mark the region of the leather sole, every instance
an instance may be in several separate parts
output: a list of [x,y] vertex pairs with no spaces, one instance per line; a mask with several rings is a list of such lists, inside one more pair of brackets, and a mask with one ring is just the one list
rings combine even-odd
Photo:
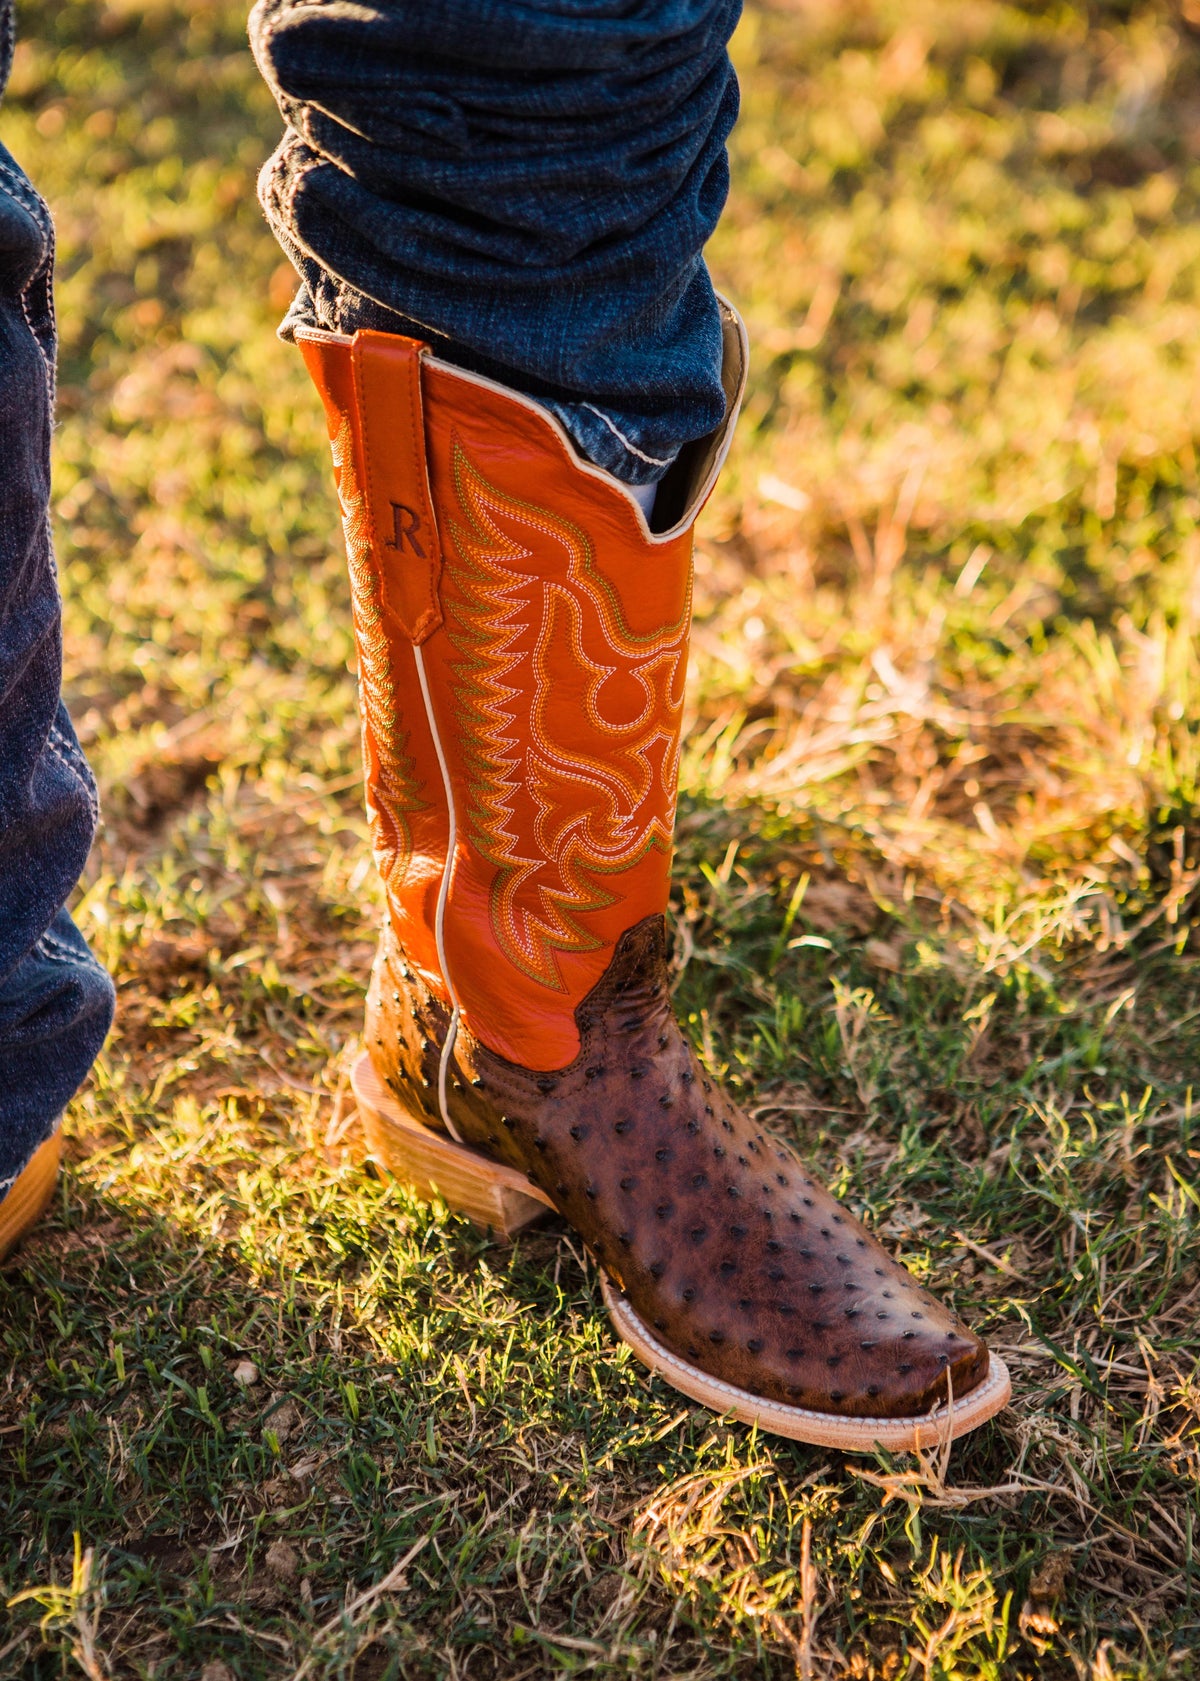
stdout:
[[41,1216],[53,1195],[62,1149],[61,1134],[57,1131],[39,1146],[0,1203],[0,1259],[6,1256],[20,1241]]
[[[847,1417],[770,1401],[712,1378],[666,1349],[651,1333],[622,1294],[602,1272],[602,1294],[616,1330],[644,1364],[679,1391],[718,1414],[733,1417],[773,1434],[846,1452],[905,1451],[932,1447],[970,1432],[998,1412],[1011,1397],[1011,1380],[1005,1364],[992,1352],[985,1380],[962,1398],[918,1417]],[[554,1206],[524,1175],[434,1131],[404,1111],[376,1073],[365,1052],[353,1067],[351,1079],[370,1155],[383,1168],[425,1200],[439,1195],[451,1209],[504,1237],[512,1237]]]

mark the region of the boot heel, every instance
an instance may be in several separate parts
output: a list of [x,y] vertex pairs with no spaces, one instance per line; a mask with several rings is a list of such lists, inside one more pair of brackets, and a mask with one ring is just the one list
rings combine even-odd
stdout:
[[363,1125],[368,1151],[375,1162],[426,1201],[439,1195],[451,1209],[505,1237],[511,1237],[545,1214],[553,1205],[522,1173],[491,1161],[479,1152],[429,1128],[404,1111],[377,1074],[367,1054],[363,1052],[352,1069],[351,1083]]

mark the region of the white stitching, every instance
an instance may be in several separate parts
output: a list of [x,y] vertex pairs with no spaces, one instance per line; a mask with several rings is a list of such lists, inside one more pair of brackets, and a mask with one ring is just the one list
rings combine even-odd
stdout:
[[51,949],[49,942],[48,931],[39,938],[32,950],[47,961],[59,963],[66,966],[79,967],[82,961],[78,954],[64,955],[62,949]]
[[444,749],[438,729],[427,679],[421,645],[413,645],[413,654],[426,713],[442,776],[448,811],[448,825],[447,854],[440,884],[435,917],[435,938],[439,964],[452,1004],[452,1016],[442,1048],[439,1069],[439,1103],[442,1119],[451,1136],[459,1143],[464,1142],[450,1118],[446,1088],[449,1063],[456,1038],[461,1009],[450,975],[444,948],[444,925],[450,878],[455,858],[457,824],[453,789]]
[[[714,1378],[675,1356],[653,1337],[628,1301],[622,1301],[613,1289],[609,1306],[615,1317],[625,1314],[632,1320],[638,1333],[654,1352],[664,1369],[672,1369],[690,1376],[733,1398],[736,1402],[758,1408],[765,1416],[776,1414],[785,1417],[803,1417],[821,1421],[866,1426],[887,1426],[938,1425],[952,1416],[952,1410],[944,1405],[925,1414],[895,1417],[853,1416],[835,1414],[771,1401]],[[958,1416],[968,1405],[988,1398],[989,1393],[1004,1385],[1006,1370],[1001,1362],[994,1358],[990,1362],[988,1379],[954,1403],[953,1415]]]
[[631,453],[647,464],[665,468],[670,466],[675,457],[656,458],[644,452],[630,441],[619,429],[605,412],[590,402],[583,402],[580,406],[598,416],[609,428],[624,447]]
[[23,205],[35,219],[43,238],[43,259],[47,252],[52,226],[46,206],[31,184],[12,167],[0,159],[0,173],[9,183]]
[[47,352],[41,336],[33,323],[28,306],[28,286],[18,294],[18,299],[25,322],[46,367],[48,393],[52,402],[54,393],[53,386],[55,370],[51,359]]
[[99,821],[99,808],[97,795],[71,758],[66,755],[50,736],[45,743],[46,751],[62,765],[74,778],[86,799],[89,813],[94,823]]
[[94,817],[99,815],[98,795],[95,790],[86,759],[78,743],[74,738],[65,736],[56,723],[50,727],[47,745],[55,744],[60,753],[89,791],[89,797]]
[[79,965],[85,963],[85,957],[59,937],[53,933],[52,929],[46,929],[37,944],[51,948],[44,953],[48,956],[58,956],[63,961]]
[[89,767],[77,740],[63,733],[56,720],[49,725],[46,746],[63,760],[86,785],[91,781]]
[[[608,470],[589,461],[558,415],[539,401],[487,377],[478,375],[430,354],[427,358],[428,365],[451,378],[494,392],[536,416],[553,434],[577,471],[623,496],[637,521],[644,540],[655,547],[672,543],[691,529],[697,513],[712,490],[731,447],[736,419],[744,392],[748,363],[748,340],[743,322],[727,299],[718,293],[725,324],[733,328],[739,349],[738,381],[721,429],[720,444],[702,484],[694,492],[679,522],[664,532],[651,532],[643,511],[629,487]],[[300,325],[294,330],[297,341],[349,343],[350,334]],[[272,222],[276,237],[283,241],[283,236]]]
[[[17,200],[32,216],[41,238],[41,250],[35,274],[17,296],[24,320],[39,350],[47,371],[47,388],[52,406],[54,401],[56,372],[53,357],[48,353],[43,335],[34,324],[29,309],[28,296],[33,285],[47,270],[53,256],[53,226],[47,207],[28,181],[15,169],[0,159],[0,178],[7,181]],[[48,291],[48,329],[53,334],[53,314]],[[48,279],[48,288],[53,283]]]

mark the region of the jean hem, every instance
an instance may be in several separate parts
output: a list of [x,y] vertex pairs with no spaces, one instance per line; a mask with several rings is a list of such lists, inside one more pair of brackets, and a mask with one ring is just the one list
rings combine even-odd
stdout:
[[570,404],[544,400],[541,405],[558,419],[587,460],[628,485],[645,485],[659,482],[678,455],[678,447],[663,457],[653,454],[638,443],[636,425],[627,417],[588,402]]

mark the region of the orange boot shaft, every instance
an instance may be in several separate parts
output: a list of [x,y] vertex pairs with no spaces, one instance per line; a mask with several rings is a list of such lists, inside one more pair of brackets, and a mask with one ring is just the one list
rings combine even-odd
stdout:
[[574,1010],[603,975],[622,932],[666,908],[690,619],[692,526],[723,461],[744,376],[744,339],[730,311],[726,359],[731,411],[719,435],[692,449],[676,471],[681,517],[669,531],[654,534],[625,486],[579,459],[558,423],[536,403],[431,357],[418,341],[364,330],[349,338],[309,331],[297,336],[325,404],[346,530],[359,661],[368,806],[395,935],[429,987],[488,1048],[529,1069],[559,1068],[579,1051]]

